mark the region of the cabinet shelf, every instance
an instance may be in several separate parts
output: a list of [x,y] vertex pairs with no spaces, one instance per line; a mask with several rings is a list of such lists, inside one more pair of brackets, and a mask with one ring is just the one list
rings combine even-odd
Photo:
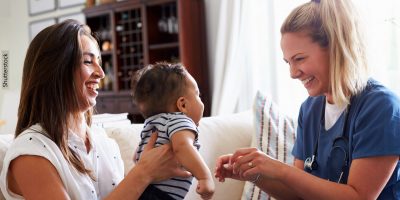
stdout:
[[179,48],[179,43],[177,42],[173,42],[171,43],[159,44],[155,44],[149,45],[149,49],[152,50],[162,49],[175,48]]
[[99,95],[97,96],[102,97],[109,97],[114,95],[116,94],[112,91],[106,90],[99,90]]
[[132,41],[134,42],[128,42],[122,43],[121,42],[120,47],[128,47],[136,45],[142,45],[142,41]]
[[106,50],[108,51],[101,51],[101,55],[104,56],[111,56],[112,55],[112,51],[110,50]]

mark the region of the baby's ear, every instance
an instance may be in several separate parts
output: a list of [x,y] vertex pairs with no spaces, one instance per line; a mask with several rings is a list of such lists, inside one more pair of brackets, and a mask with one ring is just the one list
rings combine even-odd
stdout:
[[185,113],[186,113],[186,98],[184,97],[179,97],[176,102],[177,107],[180,112]]

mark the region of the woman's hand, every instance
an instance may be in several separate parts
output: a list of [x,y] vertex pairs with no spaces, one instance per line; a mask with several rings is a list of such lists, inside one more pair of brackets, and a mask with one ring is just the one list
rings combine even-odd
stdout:
[[192,175],[181,168],[179,163],[175,159],[172,151],[170,145],[163,145],[159,147],[155,148],[154,146],[157,138],[157,133],[151,135],[151,137],[147,145],[145,146],[140,159],[135,166],[110,194],[106,199],[138,199],[149,184],[160,181],[165,180],[172,177],[189,177]]
[[155,131],[151,136],[150,140],[145,146],[141,157],[136,166],[142,168],[143,172],[149,175],[152,182],[156,182],[160,181],[165,180],[172,177],[190,177],[191,173],[182,169],[181,166],[175,158],[170,145],[166,144],[156,148],[154,146],[157,138],[157,134]]

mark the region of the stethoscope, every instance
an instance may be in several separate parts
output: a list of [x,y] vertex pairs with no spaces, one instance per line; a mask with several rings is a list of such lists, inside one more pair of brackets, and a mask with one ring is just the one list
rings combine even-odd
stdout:
[[[345,128],[347,124],[348,117],[351,103],[349,104],[345,110],[345,113],[343,125],[341,131],[341,135],[340,135],[333,140],[332,147],[330,152],[330,156],[332,156],[332,152],[339,151],[344,154],[344,158],[342,168],[337,182],[342,183],[347,182],[347,178],[343,179],[343,177],[344,173],[348,173],[349,156],[347,151],[339,145],[342,141],[348,148],[348,139],[346,135],[345,134]],[[307,157],[304,162],[304,170],[310,173],[314,170],[318,169],[317,157],[318,151],[318,147],[319,139],[321,132],[322,120],[324,120],[325,108],[326,100],[324,97],[323,105],[321,111],[321,120],[317,137],[316,143],[314,147],[314,151],[312,156],[311,157]]]

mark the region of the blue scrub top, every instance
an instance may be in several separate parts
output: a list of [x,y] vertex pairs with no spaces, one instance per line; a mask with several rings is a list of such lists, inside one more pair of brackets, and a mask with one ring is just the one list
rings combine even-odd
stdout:
[[[297,138],[292,153],[296,159],[303,160],[313,155],[315,146],[318,140],[318,146],[316,159],[318,164],[318,169],[311,171],[312,174],[321,178],[337,182],[342,171],[344,171],[344,179],[347,180],[346,166],[343,165],[347,155],[349,158],[349,166],[353,159],[368,157],[391,155],[400,155],[400,101],[399,97],[375,80],[370,79],[364,91],[352,98],[347,121],[342,134],[346,114],[342,114],[335,124],[329,130],[325,130],[323,114],[325,96],[310,97],[302,104],[298,119]],[[390,179],[378,199],[400,199],[400,163],[399,161]],[[334,144],[334,140],[341,137],[345,135],[345,139],[338,139]]]

